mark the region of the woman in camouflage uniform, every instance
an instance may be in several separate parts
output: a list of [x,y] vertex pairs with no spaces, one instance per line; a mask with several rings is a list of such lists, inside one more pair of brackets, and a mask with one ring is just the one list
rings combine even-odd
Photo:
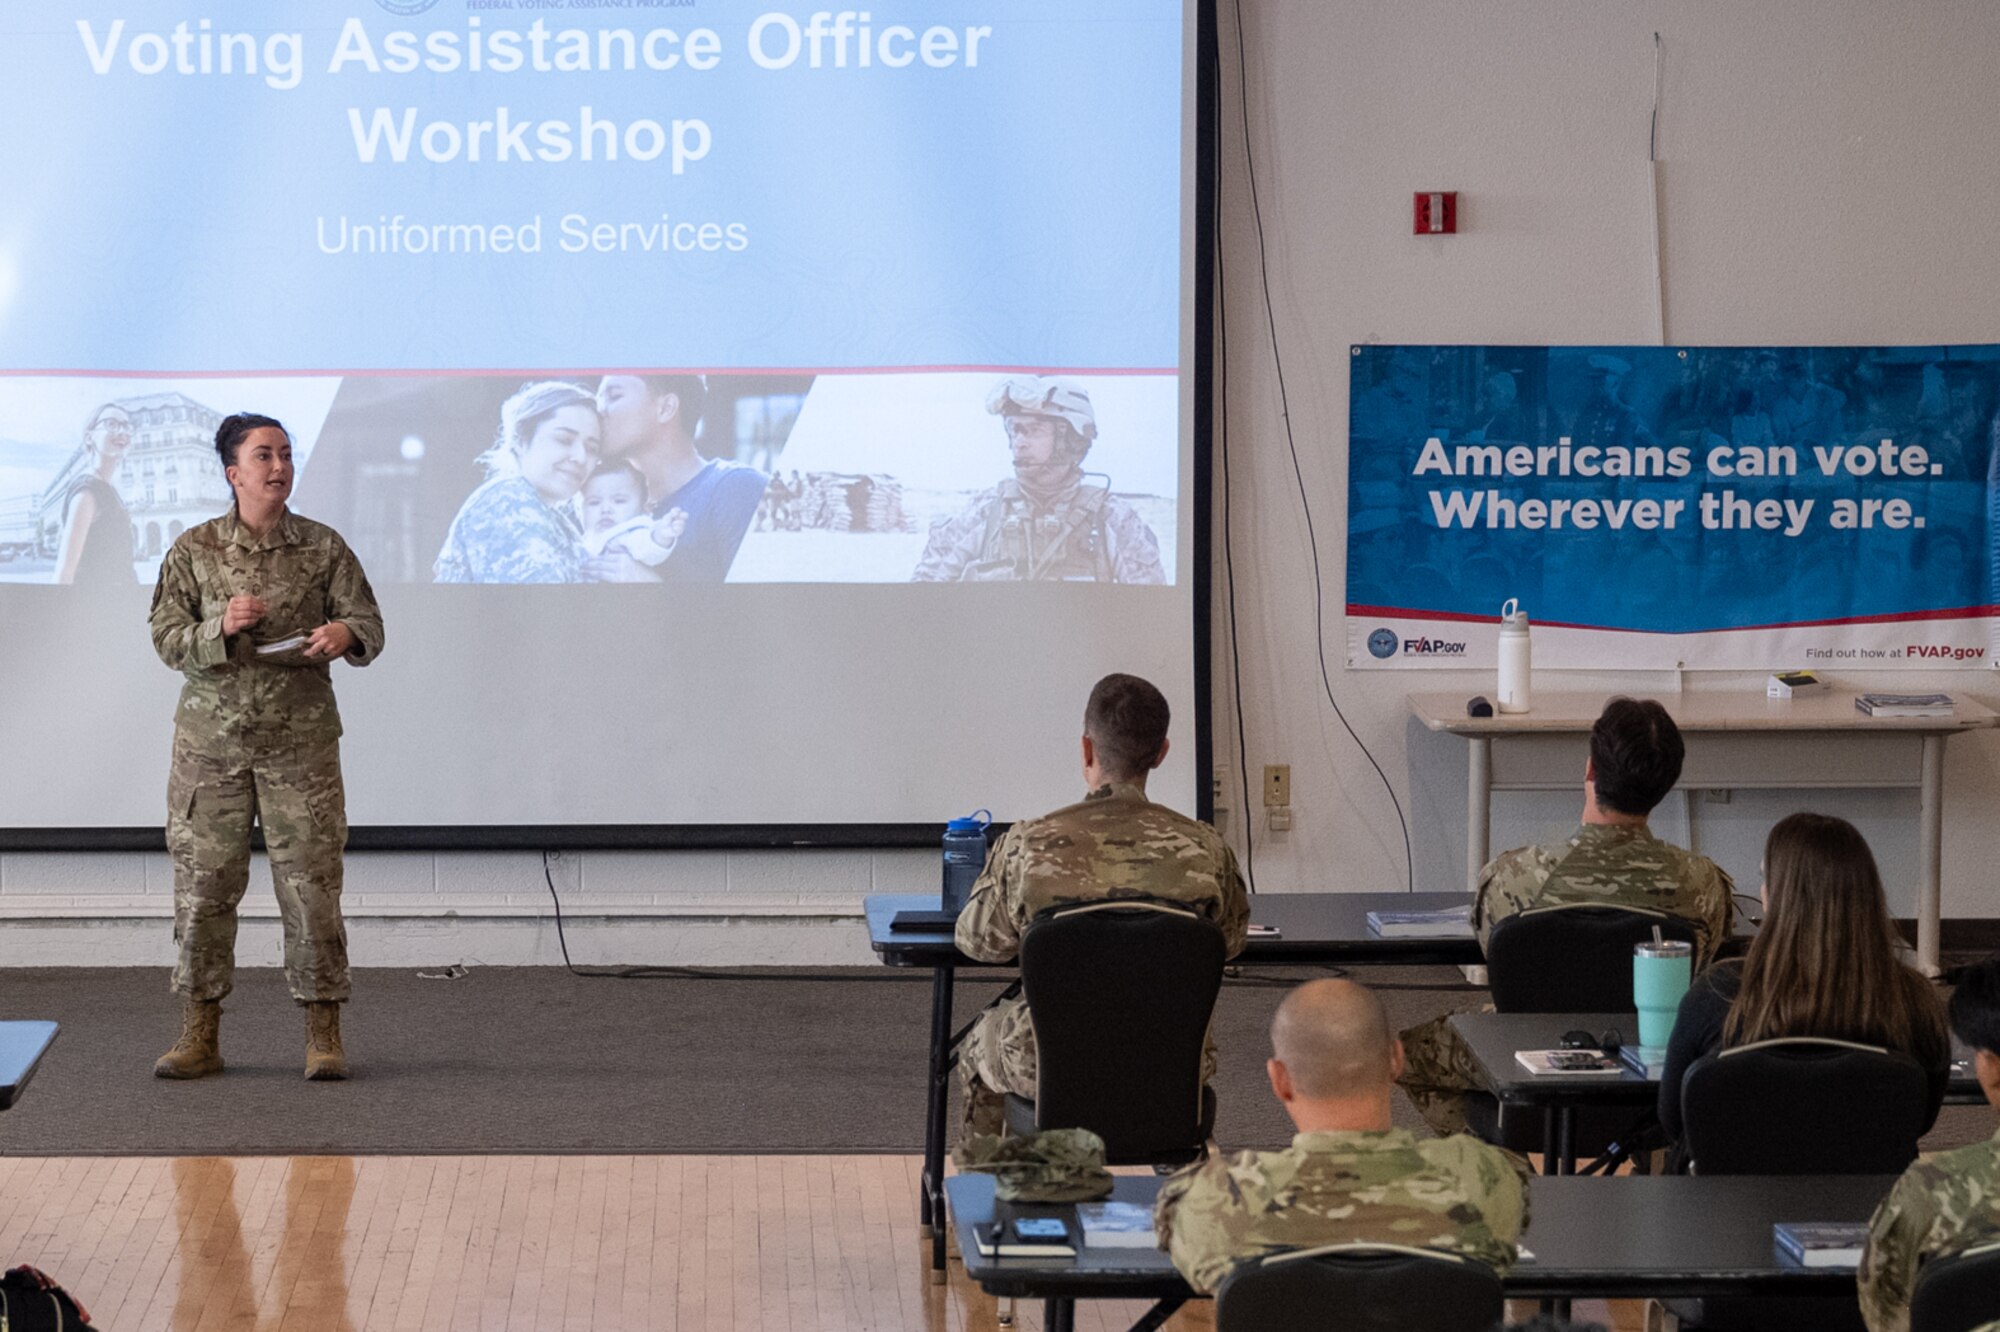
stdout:
[[544,381],[524,386],[503,404],[498,439],[479,459],[489,477],[465,501],[452,523],[433,568],[438,583],[568,583],[581,581],[585,551],[573,501],[594,467],[600,449],[600,422],[593,395],[566,381]]
[[182,1036],[155,1065],[156,1076],[195,1079],[222,1071],[218,1031],[222,1000],[232,987],[238,904],[247,886],[253,823],[261,825],[281,913],[287,986],[308,1014],[307,1078],[321,1080],[346,1077],[338,1008],[349,996],[349,971],[340,902],[346,823],[338,741],[342,730],[329,675],[335,659],[371,663],[384,645],[381,613],[358,560],[333,529],[297,516],[286,507],[294,477],[290,438],[279,421],[243,413],[222,421],[214,442],[236,500],[230,512],[181,533],[162,562],[150,616],[152,642],[165,664],[183,673],[168,790],[167,844],[174,864],[176,964],[171,985],[185,997]]

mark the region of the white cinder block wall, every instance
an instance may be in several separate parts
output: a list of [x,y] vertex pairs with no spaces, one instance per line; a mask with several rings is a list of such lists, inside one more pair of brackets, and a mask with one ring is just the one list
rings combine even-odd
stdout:
[[[1646,150],[1656,30],[1667,55],[1660,135],[1666,326],[1674,343],[1791,345],[2000,341],[2000,164],[2000,7],[1983,0],[1627,0],[1244,0],[1249,116],[1292,427],[1319,537],[1333,689],[1409,812],[1420,889],[1458,885],[1464,858],[1463,748],[1410,723],[1402,698],[1414,688],[1480,692],[1489,682],[1470,672],[1348,674],[1341,669],[1347,347],[1354,342],[1648,343],[1657,338]],[[1236,570],[1248,765],[1292,764],[1295,829],[1255,838],[1262,891],[1383,888],[1405,881],[1402,840],[1383,788],[1323,699],[1313,639],[1313,570],[1266,331],[1239,116],[1233,0],[1223,0],[1225,263]],[[575,960],[733,964],[867,961],[856,914],[865,892],[932,888],[937,862],[928,852],[585,853],[557,863]],[[401,965],[559,961],[540,857],[532,854],[353,855],[347,897],[357,964]],[[0,964],[165,963],[171,890],[165,858],[145,855],[0,855]],[[1999,735],[1954,739],[1948,750],[1944,911],[1949,916],[2000,916]],[[1697,842],[1753,887],[1763,831],[1804,797],[1740,793],[1728,803],[1673,802],[1659,818],[1665,832]],[[1911,910],[1915,796],[1811,796],[1811,805],[1855,819],[1874,841],[1899,910]],[[1509,796],[1495,813],[1496,846],[1555,833],[1575,818],[1569,797]],[[1416,189],[1460,190],[1462,235],[1419,239],[1408,234],[1409,196]],[[1217,567],[1217,754],[1237,772],[1230,647]],[[2000,688],[1985,672],[1839,676],[1839,684],[1945,687],[2000,704]],[[253,879],[241,952],[246,963],[277,960],[274,914],[262,865]],[[1748,688],[1756,676],[1575,676],[1561,682],[1575,688]]]

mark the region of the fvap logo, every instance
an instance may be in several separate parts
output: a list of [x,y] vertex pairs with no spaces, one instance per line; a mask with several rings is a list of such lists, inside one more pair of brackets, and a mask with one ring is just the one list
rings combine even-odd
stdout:
[[1402,648],[1407,656],[1463,656],[1467,650],[1468,644],[1463,641],[1449,641],[1424,637],[1403,640]]
[[392,14],[400,16],[413,16],[426,12],[437,4],[439,0],[375,0],[379,7]]
[[1367,646],[1370,653],[1378,659],[1387,659],[1396,653],[1399,639],[1393,631],[1385,627],[1372,631],[1367,640]]

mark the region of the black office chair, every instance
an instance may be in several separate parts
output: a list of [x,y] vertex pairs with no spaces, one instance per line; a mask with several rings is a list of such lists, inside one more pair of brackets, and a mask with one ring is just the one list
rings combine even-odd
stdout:
[[1461,1255],[1389,1245],[1352,1244],[1288,1251],[1239,1264],[1222,1283],[1216,1295],[1215,1325],[1219,1332],[1296,1332],[1302,1328],[1337,1329],[1341,1332],[1485,1332],[1504,1321],[1503,1289],[1498,1275],[1486,1265]]
[[[1918,1140],[1930,1125],[1928,1078],[1914,1059],[1876,1047],[1818,1037],[1763,1041],[1708,1053],[1690,1064],[1681,1088],[1683,1135],[1681,1150],[1690,1169],[1703,1175],[1900,1174],[1916,1158]],[[1856,1296],[1832,1297],[1753,1297],[1667,1302],[1686,1332],[1786,1332],[1863,1332]]]
[[[1632,960],[1634,945],[1653,940],[1656,928],[1662,938],[1695,944],[1696,932],[1692,922],[1652,909],[1563,904],[1521,912],[1493,925],[1486,950],[1489,986],[1496,1010],[1504,1013],[1623,1012],[1633,1005]],[[1479,1137],[1520,1152],[1543,1152],[1544,1120],[1539,1111],[1504,1105],[1492,1097],[1476,1093],[1467,1103],[1468,1127]],[[1651,1116],[1631,1110],[1587,1107],[1576,1115],[1577,1152],[1582,1157],[1598,1157],[1615,1143],[1626,1149],[1637,1148]],[[1635,1031],[1621,1034],[1636,1043]]]
[[1009,1094],[1003,1102],[1008,1133],[1022,1135],[1050,1128],[1086,1127],[1104,1140],[1110,1164],[1171,1164],[1199,1156],[1213,1129],[1215,1098],[1201,1078],[1205,1043],[1220,986],[1226,949],[1220,928],[1180,903],[1132,898],[1054,908],[1039,915],[1024,934],[1020,954],[1021,980],[1037,1046],[1037,1091],[1033,1101]]
[[1567,904],[1533,909],[1503,919],[1492,927],[1486,949],[1489,988],[1497,1011],[1528,1013],[1573,1012],[1625,1012],[1633,1006],[1633,950],[1638,943],[1651,942],[1656,928],[1664,939],[1695,944],[1697,935],[1692,922],[1657,910]]
[[2000,1241],[1956,1253],[1931,1258],[1921,1265],[1911,1298],[1910,1315],[1911,1332],[1969,1332],[2000,1319]]
[[1682,1084],[1683,1155],[1692,1171],[1704,1174],[1897,1174],[1916,1159],[1918,1141],[1931,1123],[1929,1081],[1923,1069],[1908,1056],[1867,1045],[1817,1038],[1770,1040],[1711,1052],[1690,1064]]

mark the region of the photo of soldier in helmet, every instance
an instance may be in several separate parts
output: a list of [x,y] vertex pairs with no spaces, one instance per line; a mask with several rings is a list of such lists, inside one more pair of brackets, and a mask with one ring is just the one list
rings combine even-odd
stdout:
[[1085,471],[1082,464],[1099,432],[1089,392],[1070,380],[1021,375],[994,384],[986,399],[986,412],[1000,418],[1011,450],[1014,474],[980,494],[960,512],[935,522],[911,581],[988,581],[1063,580],[1162,585],[1167,581],[1154,532],[1131,504],[1112,495],[1109,476]]

